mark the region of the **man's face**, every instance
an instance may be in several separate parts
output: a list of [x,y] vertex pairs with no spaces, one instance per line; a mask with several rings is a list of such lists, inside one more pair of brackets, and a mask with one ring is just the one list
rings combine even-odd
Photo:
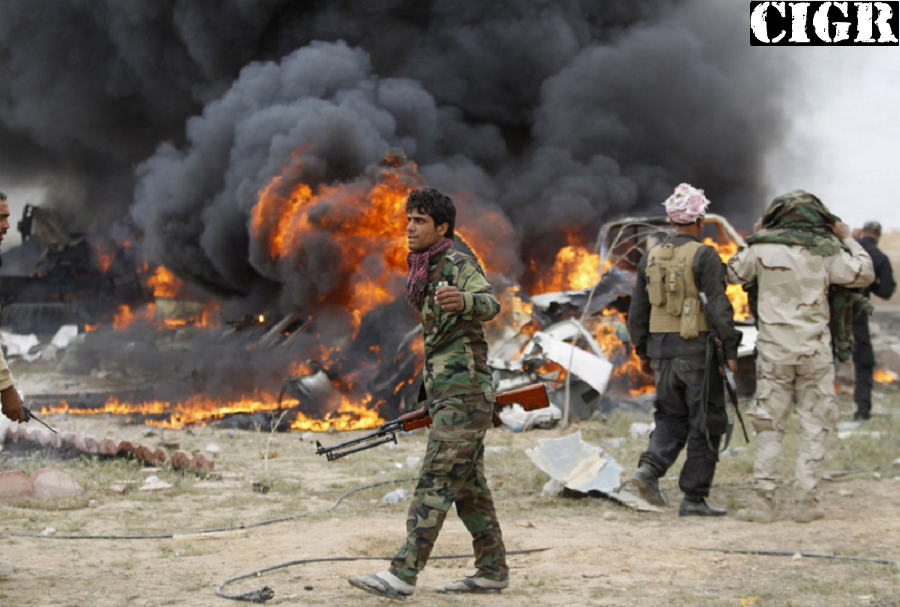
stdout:
[[0,200],[0,242],[1,244],[10,227],[9,219],[10,217],[10,211],[7,202]]
[[408,247],[411,252],[423,252],[442,239],[448,228],[448,223],[443,223],[436,227],[431,216],[414,209],[407,213],[408,224],[407,227]]

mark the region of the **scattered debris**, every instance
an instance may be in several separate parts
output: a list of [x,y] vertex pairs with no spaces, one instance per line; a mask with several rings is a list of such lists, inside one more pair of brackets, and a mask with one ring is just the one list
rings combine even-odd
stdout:
[[620,484],[621,466],[600,448],[586,443],[582,440],[580,431],[559,439],[540,439],[538,447],[526,450],[526,455],[541,469],[570,489],[585,493],[595,490],[611,494]]
[[154,475],[147,478],[139,489],[141,491],[156,491],[169,489],[173,487],[173,485],[164,481],[163,481]]
[[79,333],[77,324],[62,325],[51,340],[51,345],[59,350],[63,350],[67,348],[72,341],[76,339]]
[[562,413],[561,409],[552,403],[547,407],[531,411],[525,411],[523,407],[517,402],[508,407],[505,407],[500,411],[499,415],[505,426],[516,432],[526,431],[535,428],[549,429],[557,424],[562,419]]
[[652,432],[655,428],[655,423],[633,422],[629,430],[629,433],[632,438],[644,438],[649,437]]
[[8,360],[12,360],[19,357],[27,362],[32,362],[41,357],[39,338],[34,334],[23,335],[4,331],[0,331],[0,342],[6,350],[6,356]]
[[409,495],[409,491],[404,488],[398,488],[384,495],[381,501],[382,505],[387,505],[394,504],[407,499]]

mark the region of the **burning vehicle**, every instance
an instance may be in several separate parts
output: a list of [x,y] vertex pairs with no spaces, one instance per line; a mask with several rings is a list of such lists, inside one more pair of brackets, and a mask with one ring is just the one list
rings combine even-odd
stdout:
[[116,247],[110,242],[91,244],[86,234],[70,233],[59,214],[54,210],[27,204],[17,227],[22,239],[21,245],[3,253],[3,263],[0,267],[0,304],[2,308],[1,325],[10,327],[18,333],[54,333],[61,325],[95,323],[98,319],[111,318],[121,305],[134,306],[147,303],[148,299],[131,247]]
[[[558,255],[556,267],[561,274],[576,272],[586,263],[596,263],[600,281],[581,289],[542,293],[531,297],[531,322],[513,338],[495,348],[492,364],[498,389],[506,389],[540,379],[555,387],[551,400],[565,412],[565,418],[588,418],[596,412],[605,414],[617,407],[626,406],[646,411],[652,406],[653,380],[641,373],[639,359],[629,342],[626,320],[640,259],[648,250],[675,232],[666,216],[624,218],[607,223],[601,228],[594,253],[563,248]],[[736,324],[744,335],[739,352],[739,387],[743,393],[752,393],[754,377],[752,355],[757,333],[752,323],[747,295],[738,285],[728,285],[727,294],[734,308]],[[704,238],[704,243],[713,246],[725,263],[746,242],[724,217],[711,214],[706,216],[708,234]]]

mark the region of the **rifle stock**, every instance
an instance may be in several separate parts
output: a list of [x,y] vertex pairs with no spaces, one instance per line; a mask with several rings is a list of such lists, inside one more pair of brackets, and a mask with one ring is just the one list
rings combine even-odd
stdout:
[[[353,453],[368,449],[389,442],[396,442],[396,432],[409,431],[431,425],[433,420],[425,406],[414,411],[407,413],[396,419],[385,423],[376,430],[361,437],[340,443],[331,447],[324,447],[317,441],[317,455],[326,455],[329,462]],[[497,407],[515,403],[520,403],[527,412],[548,407],[550,403],[546,386],[543,382],[504,392],[495,394]],[[492,422],[495,427],[503,424],[495,408],[492,414]]]

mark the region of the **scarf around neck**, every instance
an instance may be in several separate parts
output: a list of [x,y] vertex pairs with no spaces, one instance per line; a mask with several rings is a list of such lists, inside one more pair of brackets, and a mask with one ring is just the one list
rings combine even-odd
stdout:
[[425,251],[419,252],[409,252],[407,258],[409,270],[407,278],[407,302],[417,310],[421,309],[429,276],[429,267],[432,260],[452,246],[453,242],[450,238],[443,238]]

